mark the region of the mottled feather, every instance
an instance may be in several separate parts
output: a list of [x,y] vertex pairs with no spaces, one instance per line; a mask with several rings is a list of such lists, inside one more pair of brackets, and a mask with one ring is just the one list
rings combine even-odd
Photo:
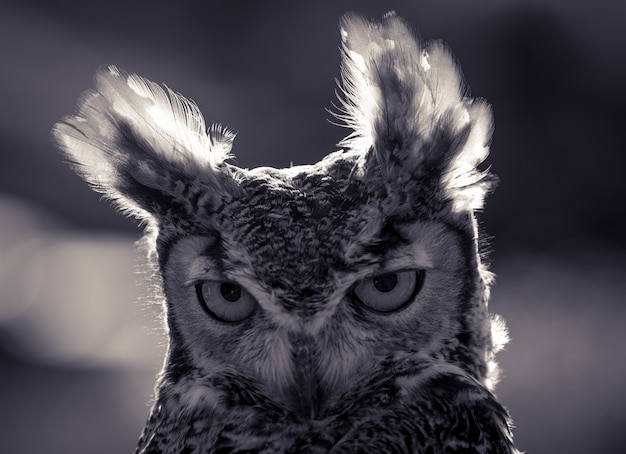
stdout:
[[457,63],[443,43],[419,41],[402,19],[390,12],[378,23],[350,13],[341,20],[342,51],[340,120],[353,131],[340,144],[343,148],[315,164],[284,169],[243,169],[227,163],[235,134],[215,124],[207,129],[197,105],[168,88],[110,66],[97,71],[95,88],[82,95],[76,115],[65,117],[52,131],[57,144],[78,174],[122,209],[146,222],[151,254],[161,282],[158,301],[164,300],[169,342],[164,368],[157,382],[155,403],[138,445],[136,453],[394,453],[515,453],[508,413],[491,392],[499,376],[494,354],[508,341],[503,321],[487,312],[492,275],[482,260],[475,216],[495,178],[480,166],[487,155],[492,129],[491,108],[483,101],[470,98]]

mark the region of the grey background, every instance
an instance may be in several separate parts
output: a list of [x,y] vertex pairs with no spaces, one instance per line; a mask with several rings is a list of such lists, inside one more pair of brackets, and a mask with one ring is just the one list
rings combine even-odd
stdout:
[[119,216],[68,169],[49,141],[50,126],[63,115],[73,112],[78,94],[90,87],[93,71],[102,64],[114,64],[167,85],[197,102],[208,121],[226,124],[239,132],[233,151],[240,166],[304,164],[321,159],[348,132],[327,122],[339,69],[339,16],[354,9],[376,19],[393,8],[417,29],[423,38],[443,38],[459,59],[473,95],[486,98],[494,107],[496,127],[489,163],[502,182],[488,201],[480,222],[491,238],[493,269],[498,275],[490,309],[506,316],[513,341],[499,359],[506,373],[497,393],[515,418],[518,447],[529,452],[614,452],[625,423],[624,365],[626,272],[624,207],[626,158],[622,137],[626,96],[626,4],[620,1],[510,0],[271,2],[160,2],[111,0],[107,2],[1,0],[0,7],[0,446],[1,452],[96,453],[131,452],[148,412],[147,404],[164,349],[157,311],[149,302],[147,292],[135,284],[141,264],[131,246],[141,232],[134,221]]

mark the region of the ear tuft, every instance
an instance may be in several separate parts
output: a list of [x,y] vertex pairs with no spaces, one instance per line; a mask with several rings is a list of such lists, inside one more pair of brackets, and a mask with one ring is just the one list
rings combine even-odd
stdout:
[[492,130],[491,112],[486,103],[469,98],[460,68],[448,48],[440,41],[422,43],[399,17],[392,12],[384,16],[380,23],[371,22],[356,14],[348,14],[341,19],[342,53],[341,91],[343,95],[341,111],[337,116],[345,125],[353,130],[339,145],[364,153],[367,168],[375,167],[386,179],[395,181],[416,177],[425,172],[439,172],[439,188],[454,200],[454,210],[472,210],[480,207],[489,184],[487,174],[477,170],[477,166],[486,158]]
[[154,215],[168,208],[162,205],[176,200],[183,187],[198,181],[216,185],[220,166],[230,155],[234,134],[218,125],[213,125],[207,133],[202,115],[195,103],[172,91],[135,74],[129,74],[113,66],[98,69],[95,78],[95,88],[84,93],[79,100],[77,115],[65,117],[53,127],[53,140],[67,157],[75,170],[96,189],[117,202],[118,206],[140,218],[145,218],[147,214]]

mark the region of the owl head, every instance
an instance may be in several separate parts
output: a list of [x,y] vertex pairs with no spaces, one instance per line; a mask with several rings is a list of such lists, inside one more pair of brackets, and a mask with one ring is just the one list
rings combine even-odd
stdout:
[[469,97],[459,68],[449,50],[440,42],[420,42],[400,18],[390,13],[379,23],[371,23],[354,14],[341,20],[342,53],[340,111],[336,115],[351,131],[337,150],[315,164],[285,168],[240,168],[229,162],[234,134],[216,124],[207,128],[196,104],[165,87],[111,66],[98,70],[94,89],[82,94],[77,115],[64,118],[53,130],[54,139],[78,174],[125,212],[146,222],[162,281],[170,343],[162,382],[173,383],[230,373],[255,382],[270,397],[305,413],[326,405],[354,385],[355,378],[409,354],[434,358],[457,366],[489,387],[497,375],[492,357],[499,346],[500,323],[486,311],[491,277],[481,260],[475,215],[495,179],[488,171],[477,168],[487,156],[493,119],[487,103]]

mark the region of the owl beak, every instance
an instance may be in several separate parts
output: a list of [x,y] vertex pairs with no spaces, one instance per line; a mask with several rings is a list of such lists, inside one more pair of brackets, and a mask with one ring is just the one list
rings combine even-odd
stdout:
[[294,364],[294,380],[289,393],[293,408],[297,413],[306,418],[313,419],[317,413],[320,394],[315,368],[315,359],[313,353],[313,340],[310,336],[300,335],[296,335],[292,337],[292,356]]

